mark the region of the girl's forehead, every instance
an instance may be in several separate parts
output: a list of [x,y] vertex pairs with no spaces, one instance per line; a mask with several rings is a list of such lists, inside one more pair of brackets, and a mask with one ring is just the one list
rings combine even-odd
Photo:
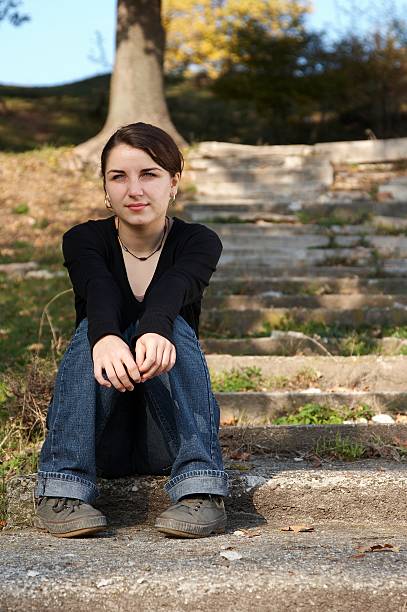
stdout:
[[115,146],[110,152],[107,162],[107,171],[111,168],[116,168],[117,165],[135,167],[160,167],[146,152],[140,149],[122,143]]

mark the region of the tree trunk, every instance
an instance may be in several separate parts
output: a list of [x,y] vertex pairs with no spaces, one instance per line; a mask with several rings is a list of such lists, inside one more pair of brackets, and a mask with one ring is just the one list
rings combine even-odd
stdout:
[[75,148],[75,152],[85,161],[98,163],[103,146],[112,133],[121,126],[140,121],[157,125],[169,133],[180,147],[187,144],[177,131],[170,118],[165,99],[163,79],[163,64],[165,45],[165,34],[161,19],[161,0],[118,0],[116,39],[116,52],[114,68],[111,81],[109,107],[106,123],[99,134]]

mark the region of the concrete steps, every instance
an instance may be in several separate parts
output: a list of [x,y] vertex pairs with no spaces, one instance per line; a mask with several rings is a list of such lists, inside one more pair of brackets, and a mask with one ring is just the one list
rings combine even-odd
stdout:
[[[6,612],[40,612],[67,609],[78,612],[90,607],[96,611],[142,612],[146,610],[187,611],[205,612],[215,608],[230,612],[246,612],[251,609],[275,612],[321,610],[336,612],[364,612],[368,609],[404,612],[406,601],[405,577],[407,528],[391,521],[381,525],[349,521],[339,524],[329,521],[313,523],[311,532],[280,531],[289,524],[285,517],[270,524],[260,523],[253,514],[241,511],[228,521],[227,533],[203,539],[181,540],[167,538],[148,525],[128,524],[113,527],[103,536],[86,540],[60,540],[29,529],[1,536],[0,561],[2,568],[0,579],[0,606]],[[360,552],[360,547],[372,551],[387,544],[387,552]]]
[[208,310],[218,309],[251,310],[277,308],[304,308],[311,309],[320,308],[340,310],[363,308],[400,308],[407,307],[407,294],[398,294],[392,295],[355,293],[351,294],[303,295],[273,295],[266,292],[253,295],[228,294],[215,296],[205,295],[203,302],[203,307]]
[[[277,331],[272,331],[269,337],[261,337],[253,338],[247,337],[235,339],[231,338],[201,338],[201,345],[206,354],[224,354],[238,356],[301,356],[310,356],[327,355],[327,351],[336,358],[342,354],[340,344],[337,340],[330,338],[315,338],[296,331],[289,332]],[[378,356],[387,355],[396,355],[405,354],[407,343],[406,339],[394,337],[384,337],[372,340],[372,349]],[[357,353],[357,337],[354,343],[354,347],[352,352],[352,342],[348,349],[348,353],[353,354]]]
[[266,335],[269,326],[276,328],[283,327],[288,324],[293,327],[311,323],[326,326],[333,326],[337,328],[370,328],[380,326],[403,326],[407,324],[407,309],[402,303],[399,307],[389,307],[383,308],[373,307],[365,309],[361,308],[346,309],[312,308],[314,309],[296,307],[290,308],[266,308],[245,310],[239,309],[206,309],[201,316],[201,328],[203,336],[218,335],[237,338],[250,335]]
[[298,220],[299,214],[303,212],[311,219],[337,218],[352,223],[361,219],[373,221],[375,216],[379,216],[386,222],[398,217],[405,218],[407,211],[407,201],[395,201],[377,202],[370,200],[341,202],[323,201],[319,203],[315,202],[301,203],[301,196],[284,201],[283,199],[277,200],[270,195],[266,196],[259,192],[256,199],[246,197],[233,200],[233,194],[226,194],[223,200],[219,197],[194,202],[185,203],[183,207],[183,214],[187,219],[195,222],[212,223],[232,219],[238,222],[252,222],[256,220],[273,220],[273,215],[279,215]]
[[[321,407],[328,407],[339,411],[357,409],[364,407],[368,408],[372,414],[380,414],[393,415],[400,414],[407,415],[407,392],[367,392],[361,391],[327,392],[309,389],[311,390],[295,391],[253,392],[249,391],[232,393],[224,392],[215,394],[220,406],[222,423],[234,423],[238,425],[266,425],[273,424],[275,419],[295,413],[308,404],[317,404]],[[342,416],[342,421],[349,420]]]
[[216,271],[206,292],[204,297],[214,295],[245,294],[254,295],[269,292],[277,292],[281,295],[304,295],[318,296],[330,294],[341,294],[349,296],[354,293],[373,294],[407,294],[407,284],[397,278],[371,278],[345,274],[346,270],[341,270],[343,275],[336,274],[337,269],[333,268],[332,274],[326,275],[305,274],[301,276],[297,274],[291,275],[284,273],[280,276],[274,276],[270,274],[262,276],[236,276],[229,278],[225,281],[219,270]]
[[[346,425],[323,426],[227,427],[220,429],[220,439],[225,459],[225,468],[229,476],[230,495],[226,502],[231,513],[252,509],[267,521],[282,517],[291,520],[350,520],[375,522],[380,523],[385,517],[407,525],[404,493],[407,480],[407,472],[403,463],[376,459],[353,462],[328,462],[325,467],[314,467],[307,460],[277,459],[272,457],[272,453],[300,456],[323,444],[333,443],[337,438],[367,445],[380,438],[382,447],[392,442],[400,445],[407,444],[407,426],[381,425],[364,426]],[[140,476],[111,480],[99,479],[101,490],[98,506],[111,515],[116,523],[127,521],[151,523],[157,514],[168,505],[168,497],[163,488],[167,476]],[[8,529],[31,525],[34,511],[32,502],[35,479],[35,474],[13,478],[8,485]],[[249,453],[250,461],[227,459],[235,450]]]

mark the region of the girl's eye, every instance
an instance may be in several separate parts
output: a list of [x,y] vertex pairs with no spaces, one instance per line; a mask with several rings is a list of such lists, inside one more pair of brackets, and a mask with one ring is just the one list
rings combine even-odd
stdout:
[[112,180],[117,180],[115,179],[123,178],[124,175],[114,175],[113,177],[112,175]]
[[151,172],[147,172],[142,175],[144,176],[150,176],[154,177],[157,175]]

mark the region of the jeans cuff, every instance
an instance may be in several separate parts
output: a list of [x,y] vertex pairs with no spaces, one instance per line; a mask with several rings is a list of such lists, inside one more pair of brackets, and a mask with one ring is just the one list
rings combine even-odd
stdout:
[[168,494],[174,503],[178,501],[182,496],[195,493],[200,494],[205,493],[227,497],[229,496],[228,481],[228,476],[226,472],[219,470],[194,470],[189,472],[183,473],[171,479],[164,485],[164,489]]
[[38,471],[37,483],[35,493],[36,498],[44,496],[55,497],[64,497],[83,500],[83,502],[91,504],[95,501],[99,494],[99,490],[95,484],[91,482],[70,474],[55,472],[44,472]]

